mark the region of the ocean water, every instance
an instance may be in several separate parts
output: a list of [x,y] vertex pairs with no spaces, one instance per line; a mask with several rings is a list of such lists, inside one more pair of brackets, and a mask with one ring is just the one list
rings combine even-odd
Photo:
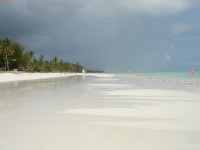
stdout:
[[157,72],[141,73],[129,73],[121,74],[123,77],[123,75],[129,77],[127,76],[132,77],[130,76],[141,77],[146,78],[152,80],[159,80],[166,81],[177,82],[185,84],[190,84],[200,86],[200,71],[196,71],[193,76],[192,74],[191,76],[190,72]]
[[187,79],[194,80],[199,79],[200,81],[200,72],[198,71],[196,71],[193,76],[192,74],[191,76],[190,72],[158,72],[142,73],[137,73],[135,74],[145,76],[158,77],[168,78],[183,79]]
[[95,75],[77,76],[67,78],[4,83],[0,85],[0,149],[5,150],[11,150],[15,149],[20,150],[134,150],[200,150],[200,121],[199,117],[200,111],[200,101],[199,86],[177,82],[160,77],[146,75],[124,74],[97,74]]

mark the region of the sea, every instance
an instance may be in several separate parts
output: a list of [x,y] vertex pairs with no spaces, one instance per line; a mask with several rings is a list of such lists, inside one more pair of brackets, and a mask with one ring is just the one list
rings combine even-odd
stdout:
[[140,73],[134,73],[137,75],[145,76],[156,77],[169,78],[184,79],[197,80],[199,79],[200,81],[200,71],[196,71],[192,76],[190,73],[191,72],[156,72]]
[[118,74],[124,76],[145,78],[151,80],[159,80],[172,82],[176,82],[185,84],[198,85],[196,86],[200,85],[200,71],[196,71],[192,76],[190,73],[191,72],[153,72],[137,73],[126,73]]

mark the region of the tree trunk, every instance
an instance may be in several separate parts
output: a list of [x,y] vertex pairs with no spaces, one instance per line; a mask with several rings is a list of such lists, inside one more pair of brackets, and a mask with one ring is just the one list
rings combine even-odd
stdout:
[[6,60],[5,63],[4,67],[5,71],[7,70],[6,67]]
[[5,57],[4,60],[5,58],[5,63],[4,67],[5,71],[7,70],[6,57],[6,53],[5,55],[4,53]]
[[9,62],[7,58],[7,68],[9,72]]
[[5,58],[6,56],[5,65],[5,70],[9,71],[9,65],[8,56],[6,52],[5,56],[6,54]]

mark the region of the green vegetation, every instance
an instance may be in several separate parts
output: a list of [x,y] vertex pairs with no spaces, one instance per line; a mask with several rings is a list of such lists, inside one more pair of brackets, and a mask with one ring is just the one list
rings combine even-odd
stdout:
[[22,45],[7,38],[3,39],[0,39],[0,70],[2,70],[7,71],[16,69],[20,71],[33,72],[81,72],[84,67],[79,64],[80,63],[72,64],[74,63],[64,62],[65,61],[59,59],[56,57],[52,60],[49,61],[44,59],[46,58],[42,55],[37,59],[33,51],[25,51],[24,47]]

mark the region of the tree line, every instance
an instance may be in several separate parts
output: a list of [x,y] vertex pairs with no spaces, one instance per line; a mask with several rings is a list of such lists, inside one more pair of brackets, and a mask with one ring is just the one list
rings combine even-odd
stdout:
[[16,42],[13,41],[7,38],[3,38],[5,39],[0,39],[0,70],[3,71],[8,71],[16,69],[19,71],[34,72],[81,72],[84,67],[82,66],[78,63],[74,64],[69,62],[66,62],[55,57],[51,60],[45,60],[44,54],[39,56],[41,57],[37,58],[36,57],[33,51],[27,51],[20,43]]

